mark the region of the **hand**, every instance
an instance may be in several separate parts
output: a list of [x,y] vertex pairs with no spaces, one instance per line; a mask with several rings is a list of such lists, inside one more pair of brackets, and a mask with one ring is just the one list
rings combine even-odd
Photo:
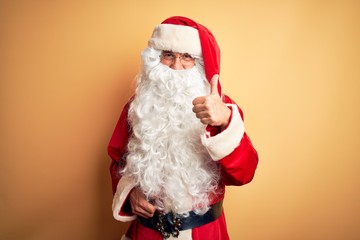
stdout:
[[193,111],[198,119],[204,124],[208,124],[212,126],[219,126],[223,128],[227,126],[229,122],[230,114],[231,116],[231,111],[225,104],[221,99],[218,93],[218,83],[219,75],[215,74],[212,78],[210,82],[210,95],[206,96],[202,96],[198,97],[193,100]]
[[131,191],[130,196],[130,201],[132,212],[133,214],[138,215],[145,218],[149,218],[153,216],[156,210],[156,207],[148,202],[145,197],[145,196],[139,188],[135,188]]

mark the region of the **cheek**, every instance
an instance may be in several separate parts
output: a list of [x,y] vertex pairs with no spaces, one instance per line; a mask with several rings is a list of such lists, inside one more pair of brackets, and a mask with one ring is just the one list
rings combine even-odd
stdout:
[[167,66],[170,66],[172,64],[168,61],[164,60],[160,60],[161,63]]
[[195,66],[195,62],[194,64],[187,65],[183,65],[184,69],[190,69],[194,67]]

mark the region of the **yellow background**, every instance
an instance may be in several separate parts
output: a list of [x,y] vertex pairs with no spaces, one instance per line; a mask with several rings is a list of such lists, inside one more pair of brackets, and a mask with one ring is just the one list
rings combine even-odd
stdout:
[[339,240],[360,238],[360,125],[360,2],[343,0],[335,1],[259,1],[136,1],[12,1],[0,0],[0,188],[0,239],[43,240],[84,239],[88,240],[119,239],[127,225],[112,220],[110,177],[108,173],[109,160],[105,149],[123,105],[132,94],[134,87],[134,77],[140,66],[140,52],[145,46],[154,26],[169,16],[182,15],[190,17],[211,29],[221,47],[222,53],[221,80],[224,92],[236,100],[245,113],[246,129],[259,153],[260,163],[254,181],[245,187],[228,187],[225,206],[231,240]]

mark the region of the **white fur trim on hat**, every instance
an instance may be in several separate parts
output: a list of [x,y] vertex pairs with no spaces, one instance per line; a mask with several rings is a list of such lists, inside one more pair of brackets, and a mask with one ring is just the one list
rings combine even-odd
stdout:
[[123,176],[119,181],[117,187],[117,189],[114,195],[113,200],[112,209],[114,218],[119,221],[126,222],[131,221],[136,219],[136,215],[132,215],[128,216],[124,215],[120,215],[121,208],[122,208],[131,190],[136,186],[135,182],[132,178],[127,176]]
[[238,109],[235,104],[227,104],[227,106],[232,108],[232,117],[228,126],[225,130],[218,134],[212,137],[206,137],[210,134],[205,134],[201,136],[201,140],[203,144],[207,149],[212,159],[216,161],[221,159],[233,152],[235,148],[239,145],[245,131],[244,124],[242,120]]
[[168,24],[161,24],[156,26],[150,39],[147,46],[160,50],[170,50],[174,52],[184,53],[188,53],[196,57],[202,57],[201,45],[198,30],[192,27],[180,25]]

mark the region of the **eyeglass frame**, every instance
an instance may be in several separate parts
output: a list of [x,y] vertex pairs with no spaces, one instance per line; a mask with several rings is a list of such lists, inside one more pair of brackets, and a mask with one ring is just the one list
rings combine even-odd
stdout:
[[[171,51],[163,50],[159,56],[161,61],[162,60],[167,61],[173,63],[175,62],[175,59],[179,58],[182,64],[186,64],[186,65],[191,63],[195,63],[195,57],[188,53],[179,53]],[[165,53],[170,54],[171,54],[171,56],[164,56]],[[178,56],[174,55],[176,54],[180,55]],[[166,57],[167,57],[169,58],[167,59]],[[187,55],[189,56],[184,56]],[[185,59],[188,58],[190,59]]]

